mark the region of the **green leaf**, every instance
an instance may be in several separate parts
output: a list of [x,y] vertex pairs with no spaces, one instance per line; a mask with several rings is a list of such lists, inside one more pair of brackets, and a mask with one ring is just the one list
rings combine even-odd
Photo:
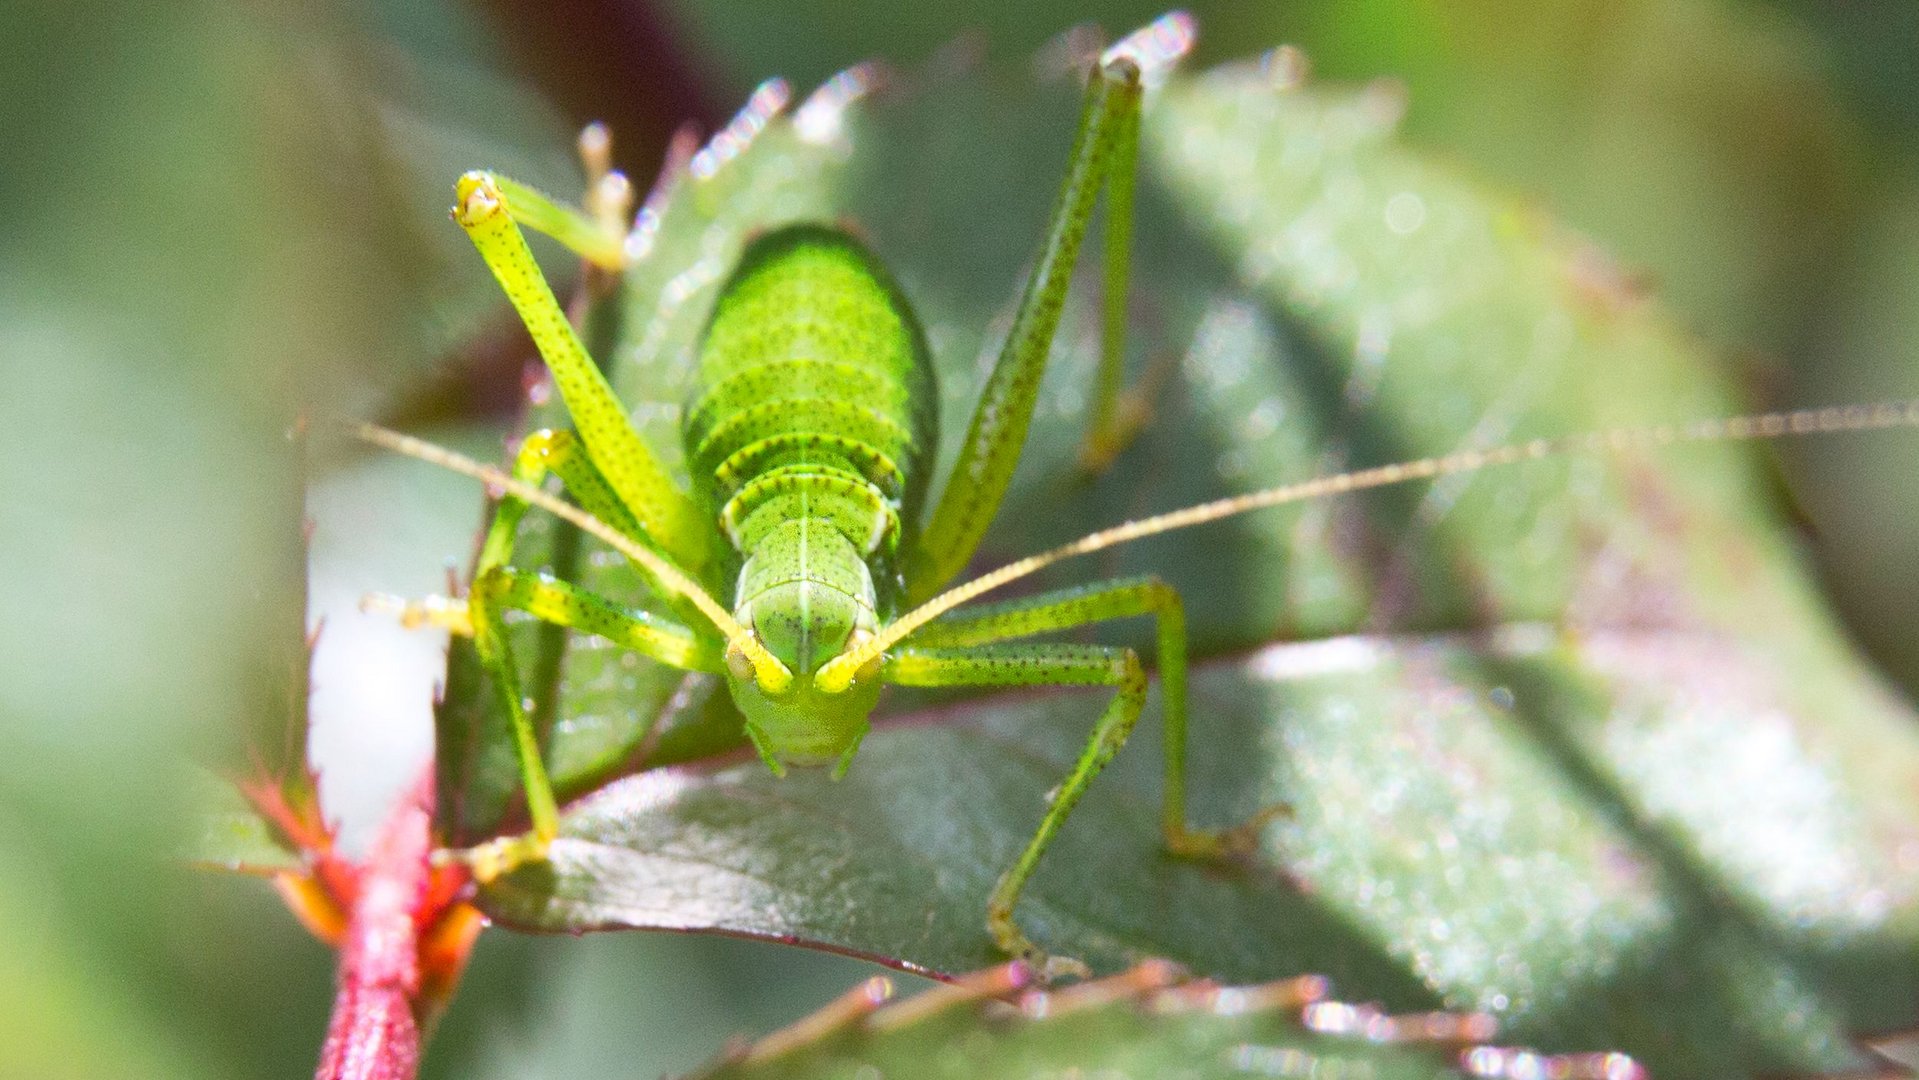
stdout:
[[233,783],[216,776],[197,772],[190,774],[187,786],[196,792],[193,802],[199,809],[198,821],[200,828],[185,855],[195,865],[207,869],[258,875],[304,869],[301,853],[291,847],[286,837],[255,809]]
[[759,1080],[878,1076],[1040,1078],[1083,1074],[1114,1078],[1223,1075],[1356,1076],[1395,1078],[1560,1076],[1623,1079],[1644,1075],[1625,1055],[1599,1053],[1554,1057],[1482,1042],[1492,1035],[1490,1017],[1439,1013],[1398,1016],[1325,998],[1325,979],[1306,977],[1247,987],[1178,982],[1162,963],[1060,992],[1029,991],[1010,1004],[983,994],[1003,991],[1007,972],[995,969],[874,1011],[886,988],[884,980],[870,980],[821,1012],[740,1051],[700,1075],[703,1080]]
[[[1848,1032],[1909,1023],[1919,1008],[1919,727],[1847,646],[1808,580],[1755,451],[1723,446],[1544,462],[1238,519],[1056,567],[1043,584],[1162,573],[1186,598],[1198,658],[1189,782],[1199,824],[1226,824],[1283,799],[1297,817],[1267,831],[1257,864],[1238,873],[1183,864],[1159,853],[1157,708],[1061,832],[1018,911],[1038,942],[1109,971],[1154,954],[1236,981],[1324,970],[1347,992],[1402,1008],[1474,1008],[1498,1013],[1511,1036],[1553,1050],[1622,1049],[1663,1075],[1809,1072],[1860,1067]],[[1084,484],[1071,471],[1096,341],[1091,287],[1074,298],[1018,479],[979,560],[989,566],[1119,520],[1330,471],[1546,435],[1740,412],[1703,353],[1589,243],[1395,142],[1396,97],[1382,89],[1294,88],[1275,60],[1170,82],[1149,108],[1133,305],[1134,366],[1170,368],[1152,426],[1106,476]],[[799,941],[933,973],[969,970],[995,959],[983,927],[985,894],[1028,837],[1104,702],[1095,692],[892,699],[845,782],[810,773],[777,780],[747,756],[712,757],[739,734],[723,693],[589,642],[533,662],[561,787],[576,793],[553,862],[498,881],[481,900],[503,923],[545,931],[664,926]],[[1050,201],[1074,117],[1075,87],[950,73],[892,89],[848,113],[844,144],[808,142],[780,120],[708,179],[683,184],[602,338],[615,383],[656,445],[672,453],[698,329],[717,282],[752,229],[803,215],[854,221],[896,269],[939,355],[948,460]],[[456,832],[478,837],[514,812],[510,763],[490,708],[456,658],[441,730],[498,767],[466,774]],[[532,548],[527,560],[632,598],[631,575],[594,552],[571,564]],[[636,760],[664,709],[657,754]]]

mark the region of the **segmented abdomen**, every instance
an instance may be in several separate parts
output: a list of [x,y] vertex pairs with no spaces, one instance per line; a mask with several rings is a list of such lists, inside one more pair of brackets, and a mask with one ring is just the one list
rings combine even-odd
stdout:
[[871,564],[891,561],[916,512],[923,485],[922,460],[936,446],[935,394],[922,331],[887,272],[867,249],[841,231],[803,224],[768,233],[750,245],[718,300],[701,347],[698,380],[683,427],[690,468],[736,550],[750,556],[779,525],[803,518],[832,526]]

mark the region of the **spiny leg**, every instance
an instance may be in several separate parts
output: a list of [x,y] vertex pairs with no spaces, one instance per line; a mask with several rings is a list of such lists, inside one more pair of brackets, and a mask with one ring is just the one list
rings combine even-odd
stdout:
[[[670,560],[671,556],[647,535],[584,450],[580,438],[573,432],[541,429],[523,439],[516,461],[516,477],[537,485],[548,472],[558,476],[568,494],[587,513]],[[509,563],[517,525],[527,509],[524,501],[508,495],[501,502],[476,563],[476,575],[493,566]],[[629,562],[677,617],[691,625],[704,625],[705,620],[680,595],[639,562]]]
[[924,531],[921,555],[908,571],[908,601],[918,603],[964,568],[997,510],[1017,465],[1078,255],[1102,182],[1124,173],[1116,197],[1109,193],[1108,294],[1104,325],[1107,334],[1094,411],[1094,441],[1112,437],[1099,418],[1118,411],[1106,397],[1109,382],[1117,395],[1118,366],[1123,357],[1124,310],[1133,168],[1141,94],[1139,68],[1130,58],[1120,57],[1095,65],[1066,174],[1038,259],[1022,293],[1011,330],[976,407],[958,459]]
[[581,212],[558,202],[537,189],[496,173],[470,174],[487,176],[505,198],[515,223],[550,237],[597,268],[614,271],[623,269],[622,238],[615,224],[621,203],[619,196],[607,190],[611,171],[602,171],[596,148],[587,149],[594,130],[589,128],[581,134],[582,150],[590,174],[587,195],[591,212]]
[[903,648],[887,657],[880,677],[887,683],[923,687],[1051,685],[1112,686],[1117,692],[1098,722],[1082,754],[1054,794],[1036,832],[1012,866],[1003,873],[988,899],[987,928],[1001,950],[1031,962],[1044,977],[1088,973],[1079,960],[1047,957],[1021,930],[1011,915],[1037,863],[1093,779],[1126,741],[1141,714],[1147,690],[1147,677],[1136,653],[1128,648],[1047,643],[1031,643],[952,649]]
[[1212,859],[1245,852],[1255,844],[1259,828],[1287,809],[1283,806],[1269,807],[1237,827],[1221,830],[1198,830],[1188,826],[1186,812],[1185,754],[1187,742],[1187,638],[1183,605],[1177,591],[1158,577],[1147,576],[1094,583],[999,603],[966,607],[930,624],[908,639],[914,647],[951,649],[995,643],[1107,621],[1146,615],[1154,616],[1165,733],[1162,833],[1169,852],[1182,857]]
[[[695,636],[690,630],[642,612],[626,613],[610,602],[564,582],[525,575],[509,566],[519,523],[528,508],[524,500],[508,495],[500,501],[477,561],[467,612],[481,659],[493,677],[513,732],[532,828],[526,835],[496,839],[467,853],[476,878],[486,881],[525,862],[542,860],[557,830],[557,806],[542,758],[537,731],[528,716],[503,618],[505,609],[522,610],[553,624],[593,633],[675,667],[717,671],[721,646]],[[550,472],[558,474],[570,494],[587,512],[628,535],[644,536],[635,520],[569,432],[542,430],[527,436],[515,458],[514,478],[536,485]]]
[[[376,592],[362,599],[362,610],[390,611],[405,627],[439,626],[461,636],[474,637],[473,621],[467,602],[456,595],[427,597],[417,601]],[[511,560],[517,529],[528,508],[526,501],[509,494],[497,503],[475,564],[473,577],[476,582],[494,568],[507,565]],[[544,429],[528,435],[515,454],[510,474],[517,481],[538,487],[555,467],[571,457],[572,436]],[[591,491],[591,482],[581,477],[584,487]],[[588,512],[597,515],[595,506],[587,506]],[[561,471],[563,483],[568,473]]]
[[[643,536],[631,513],[620,504],[608,485],[581,451],[576,437],[570,432],[543,429],[527,435],[516,453],[510,475],[516,480],[537,487],[551,473],[557,476],[585,511],[628,536]],[[463,601],[447,597],[430,597],[416,602],[383,596],[368,597],[373,606],[392,609],[406,626],[438,625],[470,637],[472,633],[471,621]],[[526,501],[507,493],[497,505],[473,570],[476,581],[491,569],[510,564],[519,524],[528,509]]]
[[[557,830],[557,805],[543,760],[537,731],[528,715],[503,617],[505,609],[523,610],[550,623],[590,632],[676,667],[716,671],[716,646],[707,645],[704,657],[691,631],[642,612],[629,614],[605,600],[563,582],[526,576],[510,567],[518,526],[528,507],[523,500],[507,494],[497,508],[478,558],[466,614],[481,660],[493,678],[513,734],[532,828],[526,835],[500,838],[474,848],[467,857],[476,878],[485,882],[525,862],[542,860]],[[557,475],[584,510],[627,535],[643,535],[633,517],[583,452],[572,433],[541,430],[527,436],[515,457],[514,478],[538,486],[550,471]]]
[[476,879],[484,883],[526,862],[543,860],[558,830],[558,811],[550,780],[542,760],[537,731],[526,711],[504,617],[506,610],[521,610],[547,622],[596,635],[679,669],[715,672],[723,670],[724,643],[700,636],[688,628],[643,610],[627,611],[601,597],[564,582],[504,566],[494,566],[476,579],[467,604],[479,656],[495,683],[509,718],[527,799],[531,829],[524,835],[494,839],[463,854]]
[[564,210],[532,190],[480,171],[464,175],[456,186],[455,220],[465,229],[525,323],[551,373],[592,462],[644,533],[682,565],[698,570],[709,558],[713,531],[637,431],[597,365],[591,359],[532,256],[518,222],[558,231],[564,243],[576,226],[599,232],[598,226],[574,212]]
[[[474,582],[466,601],[438,597],[400,605],[400,618],[409,625],[430,622],[473,637],[483,665],[492,677],[509,720],[528,804],[531,831],[523,836],[500,838],[464,853],[477,879],[487,881],[525,862],[541,860],[557,830],[557,805],[541,756],[537,730],[528,716],[503,618],[504,610],[522,610],[553,624],[589,632],[673,666],[689,670],[719,671],[723,644],[645,611],[630,612],[570,584],[516,570],[509,566],[526,501],[509,493],[499,503],[476,561]],[[557,474],[586,512],[629,535],[639,534],[636,522],[585,456],[572,433],[541,430],[526,437],[515,457],[511,477],[536,488],[550,472]]]
[[1130,101],[1114,116],[1106,178],[1101,352],[1088,428],[1080,456],[1080,466],[1090,472],[1102,472],[1131,441],[1146,418],[1145,396],[1123,393],[1125,345],[1129,290],[1134,191],[1136,182],[1141,90],[1136,80],[1129,86]]

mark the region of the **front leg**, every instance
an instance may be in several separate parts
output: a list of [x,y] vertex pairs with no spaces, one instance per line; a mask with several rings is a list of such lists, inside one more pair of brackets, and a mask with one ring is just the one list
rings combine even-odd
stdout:
[[[538,488],[550,474],[556,476],[581,509],[618,532],[656,550],[639,525],[581,449],[579,438],[572,432],[543,429],[531,433],[521,442],[509,475],[520,483]],[[427,625],[439,626],[464,636],[474,636],[471,614],[464,600],[438,596],[413,600],[377,594],[368,596],[363,606],[391,611],[409,628]],[[475,582],[496,568],[508,566],[513,558],[518,526],[529,507],[526,501],[508,492],[497,505],[474,565]],[[630,563],[680,619],[699,625],[698,611],[688,607],[671,583],[663,581],[641,562]]]
[[909,639],[916,648],[952,649],[995,643],[1112,620],[1149,615],[1154,617],[1164,720],[1164,779],[1161,832],[1169,852],[1186,858],[1217,859],[1251,851],[1264,824],[1287,811],[1283,805],[1273,806],[1229,829],[1194,829],[1187,824],[1185,763],[1187,740],[1187,635],[1183,605],[1177,591],[1158,577],[1138,577],[1084,585],[1004,602],[966,607],[922,628]]
[[466,604],[478,654],[497,687],[501,707],[508,713],[532,828],[524,835],[494,839],[462,854],[478,881],[485,883],[524,863],[542,861],[558,831],[558,812],[550,778],[542,758],[537,730],[527,713],[504,618],[506,610],[520,610],[548,623],[587,632],[681,670],[717,672],[724,670],[724,644],[645,610],[626,611],[609,600],[565,582],[505,566],[494,566],[476,579]]
[[681,565],[698,570],[711,556],[713,529],[632,425],[626,409],[584,347],[527,246],[520,225],[556,229],[565,240],[567,223],[591,228],[533,191],[485,172],[470,172],[458,180],[453,217],[465,230],[509,298],[538,347],[594,466],[646,535]]
[[[500,501],[476,561],[474,582],[465,600],[439,597],[403,602],[384,597],[370,598],[375,605],[394,607],[406,625],[434,624],[473,638],[481,661],[496,687],[514,742],[531,828],[525,835],[495,839],[461,854],[479,881],[489,881],[518,865],[543,859],[558,829],[557,803],[542,759],[538,732],[528,713],[503,615],[506,610],[520,610],[553,625],[585,631],[682,670],[721,671],[723,645],[718,639],[647,611],[628,611],[610,601],[565,582],[518,570],[510,566],[519,522],[527,510],[526,501],[509,493]],[[515,481],[537,488],[550,473],[557,474],[583,508],[624,535],[638,535],[638,524],[583,454],[571,432],[535,431],[522,442],[510,474]]]
[[1031,941],[1012,916],[1018,899],[1044,852],[1089,785],[1130,736],[1144,705],[1148,681],[1135,651],[1123,648],[1040,643],[984,646],[953,650],[905,648],[888,657],[882,669],[882,680],[899,685],[935,687],[947,686],[1088,685],[1115,687],[1116,692],[1075,765],[1054,793],[1036,832],[1014,863],[1003,873],[988,900],[987,927],[1000,950],[1030,962],[1043,979],[1091,973],[1081,961],[1065,957],[1050,957]]

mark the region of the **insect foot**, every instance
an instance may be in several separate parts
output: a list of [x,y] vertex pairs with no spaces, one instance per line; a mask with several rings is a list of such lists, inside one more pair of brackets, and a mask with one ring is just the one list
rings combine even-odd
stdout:
[[547,860],[550,843],[533,832],[519,836],[502,837],[465,849],[448,849],[436,853],[435,862],[439,864],[457,863],[465,865],[476,883],[486,885],[522,866]]
[[429,627],[443,628],[456,635],[470,638],[475,634],[469,608],[466,600],[441,596],[430,596],[420,600],[413,600],[382,593],[369,593],[361,598],[360,609],[363,613],[391,615],[408,631]]
[[1150,400],[1143,393],[1129,392],[1120,396],[1113,406],[1111,421],[1088,433],[1080,449],[1077,464],[1081,472],[1091,476],[1103,474],[1120,454],[1126,450],[1149,423],[1152,415]]
[[1091,968],[1076,958],[1049,955],[1033,943],[1012,919],[1010,907],[994,901],[988,908],[987,929],[1000,949],[1026,966],[1038,983],[1049,984],[1063,978],[1087,979],[1091,977]]
[[1282,802],[1267,806],[1236,826],[1215,830],[1193,830],[1178,824],[1169,824],[1164,833],[1164,842],[1169,853],[1179,858],[1212,862],[1244,862],[1258,853],[1263,829],[1274,820],[1293,817],[1293,806]]

